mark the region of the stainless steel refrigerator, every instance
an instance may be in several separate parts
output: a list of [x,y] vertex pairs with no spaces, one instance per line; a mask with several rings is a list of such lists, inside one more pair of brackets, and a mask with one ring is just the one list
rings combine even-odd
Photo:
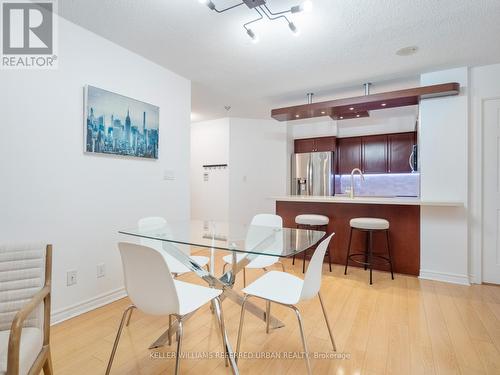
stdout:
[[312,153],[300,153],[292,155],[292,168],[291,175],[292,179],[291,190],[291,195],[318,196],[330,196],[334,195],[334,178],[335,174],[334,167],[334,152],[314,152]]

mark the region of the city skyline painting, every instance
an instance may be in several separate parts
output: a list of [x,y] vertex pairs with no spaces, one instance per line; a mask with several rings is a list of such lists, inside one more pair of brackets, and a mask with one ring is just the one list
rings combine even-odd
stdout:
[[85,122],[84,126],[85,132],[85,152],[94,153],[110,154],[153,159],[158,159],[159,131],[159,107],[99,88],[89,85],[85,87]]

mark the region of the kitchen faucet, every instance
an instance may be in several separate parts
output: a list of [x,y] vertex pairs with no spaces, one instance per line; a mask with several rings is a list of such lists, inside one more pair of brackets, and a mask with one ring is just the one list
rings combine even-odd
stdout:
[[350,186],[350,190],[349,192],[350,198],[354,198],[355,197],[354,186],[354,175],[358,172],[361,177],[361,179],[364,183],[365,179],[363,173],[359,168],[354,168],[351,172],[351,177],[350,182],[351,182]]

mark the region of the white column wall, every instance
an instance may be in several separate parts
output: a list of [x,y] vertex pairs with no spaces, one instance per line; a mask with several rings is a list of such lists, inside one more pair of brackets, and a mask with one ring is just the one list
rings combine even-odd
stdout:
[[468,255],[468,219],[467,215],[468,197],[468,136],[469,76],[468,67],[424,74],[420,77],[422,86],[450,82],[458,82],[461,86],[460,96],[454,96],[422,100],[420,107],[419,140],[419,148],[421,183],[421,198],[425,201],[459,201],[464,203],[464,207],[438,207],[422,206],[421,211],[421,278],[465,284],[469,284]]

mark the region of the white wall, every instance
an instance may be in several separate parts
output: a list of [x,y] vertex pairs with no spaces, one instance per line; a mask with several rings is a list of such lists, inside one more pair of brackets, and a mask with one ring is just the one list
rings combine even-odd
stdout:
[[464,208],[434,207],[425,206],[421,208],[421,264],[420,277],[465,284],[469,284],[468,245],[468,220],[467,216],[468,196],[468,136],[469,78],[468,67],[444,71],[422,74],[421,85],[429,85],[450,82],[458,82],[461,86],[460,96],[455,96],[422,100],[420,107],[419,144],[421,183],[421,198],[425,201],[454,201],[463,202]]
[[287,167],[288,163],[287,144],[287,132],[286,123],[281,123],[274,120],[259,120],[232,118],[230,122],[230,165],[229,204],[229,217],[231,221],[244,223],[249,222],[255,214],[264,213],[275,213],[275,202],[269,197],[285,195],[287,190]]
[[[0,101],[1,105],[0,170],[0,235],[1,241],[41,241],[54,244],[53,285],[53,311],[56,321],[123,295],[123,286],[121,264],[116,244],[119,239],[118,230],[134,226],[138,218],[149,215],[160,215],[170,218],[189,218],[189,156],[190,82],[86,30],[60,19],[59,24],[59,69],[52,71],[0,71]],[[159,160],[155,161],[83,154],[83,86],[89,84],[160,106],[160,133]],[[78,285],[66,288],[66,270],[78,270]],[[106,278],[96,279],[96,267],[98,263],[106,263]],[[175,181],[163,180],[165,170],[174,171]]]
[[471,279],[477,283],[482,283],[482,252],[483,248],[482,235],[482,203],[483,177],[482,173],[483,157],[483,133],[482,108],[484,99],[500,98],[500,64],[476,67],[470,69],[470,98],[471,110],[470,114],[471,124],[469,131],[469,204],[469,240],[470,254],[469,258]]
[[[229,119],[225,118],[216,120],[196,123],[191,125],[191,215],[193,219],[202,219],[227,221],[229,217],[229,168],[212,170],[204,169],[202,165],[219,164],[229,164]],[[208,173],[208,181],[204,181],[204,173]]]
[[[191,164],[192,186],[192,218],[227,220],[244,223],[250,221],[253,215],[260,213],[275,213],[274,201],[269,197],[287,194],[288,157],[289,149],[286,124],[270,120],[262,120],[235,118],[228,118],[192,124],[192,157]],[[226,171],[217,171],[209,172],[209,182],[204,182],[200,164],[228,162],[229,167]]]

